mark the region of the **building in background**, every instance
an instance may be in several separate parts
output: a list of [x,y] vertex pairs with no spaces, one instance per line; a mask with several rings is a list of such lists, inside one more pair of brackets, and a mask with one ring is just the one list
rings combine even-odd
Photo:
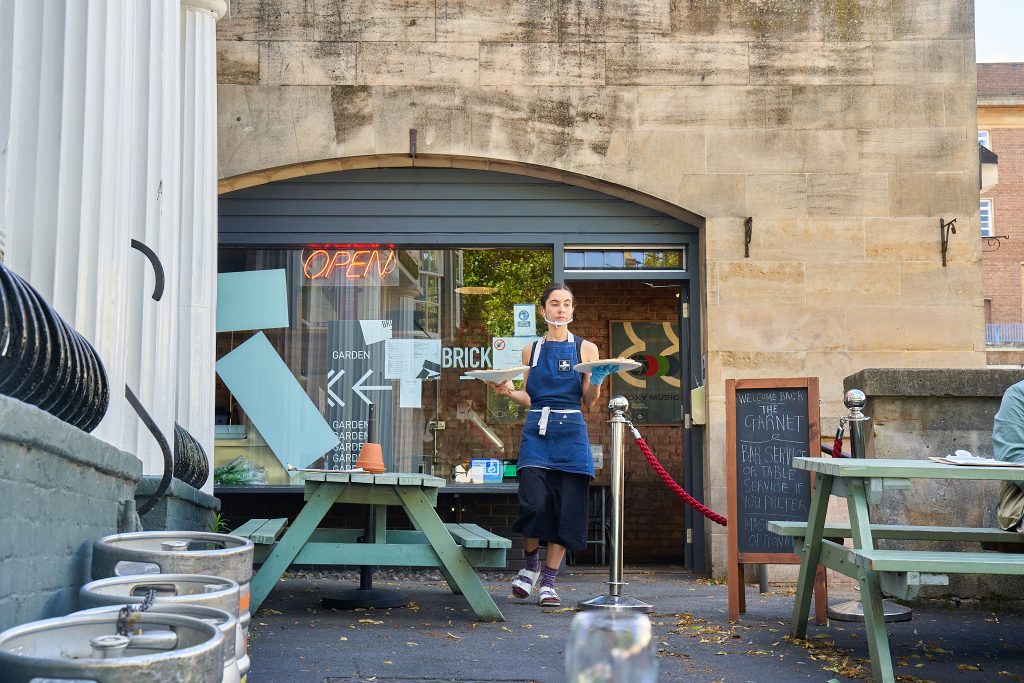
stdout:
[[981,190],[979,218],[984,270],[984,288],[987,356],[990,365],[1024,365],[1024,300],[1021,293],[1024,280],[1024,63],[977,64],[978,139],[980,144],[998,156],[998,182]]

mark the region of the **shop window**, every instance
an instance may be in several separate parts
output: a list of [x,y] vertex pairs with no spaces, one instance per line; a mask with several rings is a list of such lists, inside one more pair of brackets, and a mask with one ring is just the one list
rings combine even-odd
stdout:
[[[217,334],[217,356],[221,359],[257,334],[264,334],[292,378],[339,439],[338,446],[314,462],[296,462],[293,454],[273,452],[269,433],[293,417],[276,415],[277,424],[255,424],[244,409],[246,396],[235,396],[223,380],[217,382],[215,464],[221,466],[240,456],[265,470],[268,484],[290,483],[296,478],[284,466],[352,468],[362,445],[372,436],[381,443],[389,471],[427,473],[452,479],[457,467],[468,468],[471,458],[494,458],[512,463],[516,460],[524,410],[490,390],[481,382],[461,379],[468,369],[520,365],[522,347],[536,338],[537,326],[516,337],[514,305],[535,303],[552,278],[553,265],[551,249],[419,249],[377,245],[319,246],[287,249],[224,248],[219,251],[219,272],[284,269],[289,313],[288,327]],[[267,368],[252,367],[255,387]]]

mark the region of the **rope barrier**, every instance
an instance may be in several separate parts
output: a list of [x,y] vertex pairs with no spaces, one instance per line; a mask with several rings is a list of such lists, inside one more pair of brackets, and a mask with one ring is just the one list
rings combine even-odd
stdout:
[[717,524],[724,526],[728,525],[727,518],[715,512],[697,500],[683,488],[669,475],[639,432],[632,423],[626,421],[638,446],[652,468],[670,489],[687,504]]

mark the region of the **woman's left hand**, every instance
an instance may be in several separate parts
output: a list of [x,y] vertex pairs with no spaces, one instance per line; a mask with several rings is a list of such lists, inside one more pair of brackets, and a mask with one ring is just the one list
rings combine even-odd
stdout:
[[614,373],[618,368],[618,366],[613,364],[607,364],[594,367],[590,373],[590,384],[594,386],[599,386],[605,378]]

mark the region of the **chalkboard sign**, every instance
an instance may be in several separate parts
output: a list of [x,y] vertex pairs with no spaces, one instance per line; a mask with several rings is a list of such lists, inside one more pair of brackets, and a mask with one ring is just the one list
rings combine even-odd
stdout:
[[[800,562],[791,538],[779,536],[769,531],[766,524],[770,521],[807,521],[811,494],[810,473],[792,468],[793,457],[820,456],[820,440],[817,378],[730,380],[726,383],[727,418],[726,439],[730,593],[730,613],[742,611],[743,564],[792,564]],[[739,609],[734,609],[732,593],[740,591]]]

